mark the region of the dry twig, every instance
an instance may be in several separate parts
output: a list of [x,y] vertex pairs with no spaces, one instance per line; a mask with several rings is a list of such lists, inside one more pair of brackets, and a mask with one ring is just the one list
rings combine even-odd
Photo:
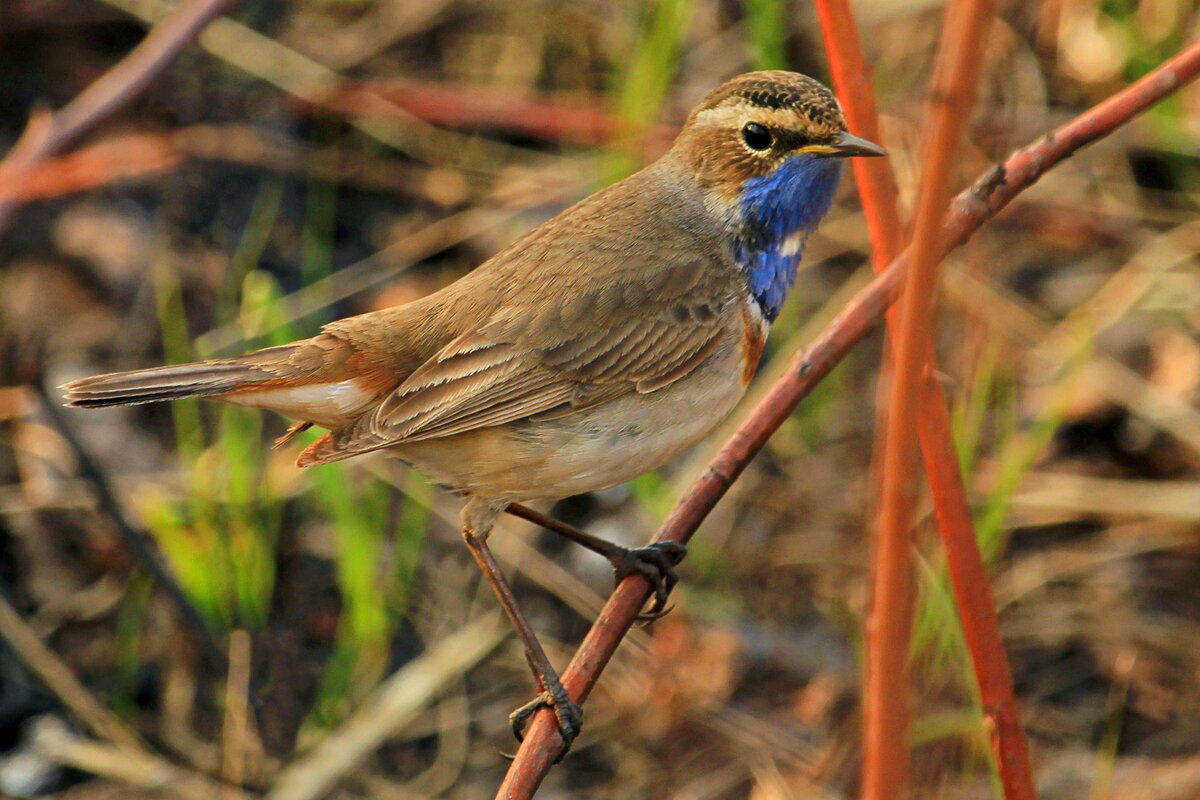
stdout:
[[433,645],[424,655],[412,661],[390,677],[336,730],[327,735],[315,748],[280,772],[267,796],[268,800],[311,800],[324,796],[373,750],[407,723],[448,685],[485,657],[505,638],[508,629],[501,626],[499,613],[492,613],[483,617]]
[[[53,717],[47,717],[38,722],[33,741],[37,753],[53,762],[146,789],[169,790],[173,796],[209,800],[220,795],[217,783],[206,776],[171,763],[146,748],[135,733],[94,697],[78,680],[68,665],[44,644],[7,601],[0,597],[0,634],[20,657],[72,714],[105,741],[88,740],[69,732],[61,721]],[[229,800],[240,800],[242,793],[233,787],[226,787],[225,797]]]
[[55,763],[122,783],[160,796],[188,800],[211,800],[222,797],[226,800],[245,800],[246,795],[235,787],[224,787],[205,775],[175,765],[142,748],[129,748],[82,738],[73,734],[55,718],[44,718],[38,722],[33,742],[34,749],[41,756]]
[[247,699],[250,686],[251,662],[251,638],[248,630],[238,629],[230,632],[229,641],[228,671],[225,694],[225,709],[221,739],[222,753],[221,775],[224,781],[231,787],[241,786],[244,782],[249,737],[249,716],[247,712]]
[[[340,91],[345,80],[337,71],[235,20],[226,18],[216,21],[200,40],[200,46],[215,56],[276,87],[302,102],[315,107],[325,107]],[[399,151],[430,164],[459,164],[464,153],[471,153],[474,165],[480,169],[493,169],[513,161],[548,160],[516,147],[435,127],[405,111],[377,92],[360,93],[356,112],[347,122],[365,135]],[[168,17],[172,5],[164,0],[103,0],[111,5],[152,23]]]
[[[208,24],[232,7],[237,0],[187,0],[148,33],[145,39],[122,60],[69,103],[57,112],[42,111],[31,118],[24,133],[0,165],[0,172],[5,182],[19,182],[26,172],[39,162],[62,153],[83,136],[126,106],[149,86],[199,34]],[[12,200],[0,201],[0,233],[5,230],[18,204]]]
[[57,654],[48,648],[8,602],[0,596],[0,633],[22,660],[74,715],[96,734],[119,746],[132,749],[142,747],[137,735],[89,692],[78,680],[69,666],[62,661]]

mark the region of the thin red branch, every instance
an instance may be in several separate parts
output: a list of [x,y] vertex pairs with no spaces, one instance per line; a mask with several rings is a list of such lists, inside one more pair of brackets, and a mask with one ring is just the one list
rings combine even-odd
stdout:
[[973,100],[978,78],[979,55],[992,13],[991,0],[952,0],[945,14],[944,32],[937,53],[920,163],[923,167],[918,189],[913,235],[909,248],[910,266],[894,327],[894,360],[886,424],[877,528],[873,542],[872,598],[866,633],[863,766],[861,796],[866,800],[884,800],[907,797],[909,686],[907,670],[911,627],[912,567],[910,532],[914,516],[918,441],[917,436],[920,379],[930,353],[933,298],[943,250],[941,221],[949,203],[954,158]]
[[[853,12],[848,0],[817,0],[815,5],[830,68],[834,91],[841,101],[851,130],[881,145],[887,147],[879,125],[869,67],[863,57]],[[880,632],[897,631],[902,619],[910,619],[916,594],[914,576],[906,549],[881,547],[876,537],[871,548],[872,589],[867,615],[868,660],[879,654]],[[901,248],[903,232],[899,211],[898,195],[890,159],[855,159],[852,164],[872,245],[872,265],[877,273],[885,269]],[[901,674],[889,676],[892,690],[882,709],[878,702],[884,683],[870,678],[879,674],[879,670],[864,670],[863,706],[875,710],[875,718],[863,724],[864,753],[872,754],[863,763],[878,764],[878,741],[891,742],[894,752],[886,763],[893,770],[889,779],[899,786],[906,783],[907,761],[904,745],[907,725],[907,679]],[[888,403],[896,358],[894,335],[888,337],[876,390],[876,421],[872,468],[874,500],[882,496],[883,456],[886,451]],[[886,315],[889,331],[896,331],[897,309],[892,305]],[[886,727],[878,729],[878,714],[885,713]],[[880,618],[888,614],[894,621],[880,627]],[[931,341],[927,349],[930,362],[935,358]],[[879,590],[880,578],[889,578],[884,590]],[[901,673],[906,662],[899,662]]]
[[[829,64],[834,91],[842,105],[850,131],[871,141],[886,146],[881,132],[871,80],[871,70],[864,59],[852,8],[848,0],[818,0],[815,5]],[[898,192],[889,159],[861,158],[851,160],[864,214],[871,235],[873,264],[877,272],[883,271],[900,251],[902,228],[898,208]]]
[[[1007,800],[1034,800],[1035,794],[1025,738],[1020,726],[1009,664],[1004,650],[991,593],[953,443],[948,406],[941,384],[927,377],[936,374],[936,355],[928,339],[925,376],[919,388],[918,431],[923,463],[934,500],[939,533],[943,541],[954,587],[960,598],[959,611],[973,661],[1000,779]],[[848,0],[819,0],[815,3],[836,96],[840,97],[851,131],[886,146],[879,127],[870,69],[863,55],[853,11]],[[901,234],[897,192],[890,161],[883,159],[859,159],[852,162],[872,243],[873,263],[878,271],[884,269],[898,251]],[[911,573],[905,599],[912,600]],[[894,307],[888,313],[889,328],[894,325]]]
[[[173,13],[152,28],[143,41],[124,58],[57,112],[40,111],[33,115],[21,137],[0,164],[0,172],[7,181],[20,181],[26,172],[40,161],[59,155],[86,134],[125,107],[145,90],[186,47],[192,43],[207,25],[234,5],[238,0],[185,0]],[[0,233],[4,232],[19,202],[10,199],[0,202]]]
[[[1010,667],[1001,636],[989,575],[979,548],[953,444],[949,418],[943,405],[943,414],[924,414],[919,417],[920,434],[923,440],[947,442],[946,449],[938,455],[941,463],[936,471],[928,470],[935,511],[964,633],[973,663],[994,758],[1006,800],[1037,800],[1026,740],[1021,726]],[[923,387],[940,386],[933,369],[927,369],[922,376]],[[927,448],[922,453],[928,461],[931,454]]]
[[[895,296],[908,264],[907,249],[879,276],[862,290],[814,344],[794,357],[787,372],[758,405],[664,522],[653,540],[686,542],[758,451],[799,402],[880,321]],[[942,252],[957,246],[1051,168],[1084,145],[1101,138],[1200,74],[1200,44],[1195,44],[1122,91],[1039,140],[1018,151],[957,196],[943,222]],[[575,701],[583,703],[652,590],[642,576],[630,576],[614,591],[563,674],[563,683]],[[561,747],[553,714],[538,712],[496,796],[508,800],[530,799],[545,776]]]

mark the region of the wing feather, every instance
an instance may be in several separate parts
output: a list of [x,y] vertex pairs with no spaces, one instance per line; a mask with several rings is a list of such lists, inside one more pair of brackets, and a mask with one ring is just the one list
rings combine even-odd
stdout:
[[317,463],[409,441],[421,441],[519,421],[553,419],[635,392],[653,392],[689,374],[707,358],[725,334],[727,319],[739,297],[729,285],[708,286],[695,278],[695,264],[689,261],[676,284],[657,274],[607,287],[590,289],[564,303],[501,307],[480,327],[462,334],[414,371],[381,405],[332,435]]

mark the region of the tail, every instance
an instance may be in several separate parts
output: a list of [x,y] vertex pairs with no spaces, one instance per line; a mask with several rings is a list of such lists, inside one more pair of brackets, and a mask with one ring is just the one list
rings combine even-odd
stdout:
[[186,398],[225,394],[246,386],[271,380],[274,376],[253,365],[230,360],[220,360],[151,368],[94,376],[67,383],[59,387],[64,393],[69,406],[89,408],[140,404]]
[[[61,385],[69,406],[90,408],[151,403],[185,398],[221,395],[284,379],[308,378],[321,371],[322,359],[305,358],[310,346],[327,337],[319,337],[260,350],[239,357],[143,369],[89,377]],[[317,350],[324,353],[331,349],[327,344]]]
[[148,403],[195,397],[208,397],[241,405],[264,408],[301,421],[335,429],[356,417],[396,385],[395,371],[361,363],[363,359],[349,343],[328,333],[316,337],[257,351],[239,357],[101,375],[70,382],[61,386],[69,406],[91,408]]

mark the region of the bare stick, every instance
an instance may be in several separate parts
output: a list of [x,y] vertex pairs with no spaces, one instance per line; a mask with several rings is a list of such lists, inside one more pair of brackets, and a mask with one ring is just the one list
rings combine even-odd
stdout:
[[[883,274],[862,290],[813,346],[795,356],[787,374],[772,388],[667,518],[654,540],[686,542],[749,462],[798,403],[879,322],[895,295],[909,259],[905,250]],[[1200,74],[1200,44],[1195,44],[1121,91],[1036,142],[1022,148],[955,198],[944,222],[942,247],[947,250],[958,245],[1047,171],[1081,147],[1104,136]],[[648,580],[632,575],[611,596],[563,675],[564,684],[576,703],[584,701],[652,591]],[[533,720],[496,797],[513,800],[532,797],[561,748],[553,715],[540,712]]]
[[185,624],[198,639],[205,656],[222,671],[228,668],[226,656],[214,633],[160,556],[150,536],[136,528],[125,514],[107,475],[91,455],[67,420],[59,402],[49,395],[42,377],[37,375],[31,382],[52,424],[70,448],[77,462],[81,474],[93,487],[99,507],[114,525],[122,542],[161,587]]
[[0,596],[0,634],[13,648],[24,663],[32,669],[51,692],[58,697],[71,712],[97,735],[123,748],[140,749],[141,745],[137,735],[107,708],[100,703],[79,681],[69,667],[45,644],[4,598]]
[[[221,795],[215,782],[200,774],[174,765],[146,748],[135,733],[89,692],[57,654],[48,648],[8,602],[0,596],[0,634],[26,664],[75,717],[105,741],[86,740],[69,733],[63,722],[50,718],[40,721],[33,738],[36,752],[58,763],[141,787],[157,790],[172,789],[178,797],[209,800]],[[234,787],[226,787],[226,797],[230,800],[241,800],[244,795]]]
[[249,721],[247,710],[247,699],[250,683],[251,661],[251,635],[246,629],[236,629],[230,633],[227,679],[225,693],[225,711],[221,738],[222,752],[221,772],[228,789],[239,787],[244,783]]
[[[21,137],[0,165],[0,172],[6,173],[6,180],[19,180],[22,173],[37,162],[62,153],[84,135],[122,109],[145,90],[209,23],[233,6],[238,0],[184,0],[173,13],[151,29],[144,40],[125,57],[58,112],[41,111],[34,114]],[[18,204],[11,200],[0,203],[0,234],[5,230]]]
[[326,736],[309,751],[287,765],[276,777],[266,800],[314,800],[328,795],[343,778],[352,773],[371,752],[409,723],[441,693],[494,650],[508,636],[508,629],[502,625],[499,612],[487,614],[431,645],[428,650],[385,680],[341,725]]
[[247,800],[247,796],[235,787],[224,787],[202,773],[180,767],[143,748],[128,748],[75,736],[61,721],[47,716],[36,723],[33,744],[35,753],[56,763],[137,788],[139,797],[148,792],[149,796],[177,798],[181,800],[215,800],[224,796],[225,800]]

